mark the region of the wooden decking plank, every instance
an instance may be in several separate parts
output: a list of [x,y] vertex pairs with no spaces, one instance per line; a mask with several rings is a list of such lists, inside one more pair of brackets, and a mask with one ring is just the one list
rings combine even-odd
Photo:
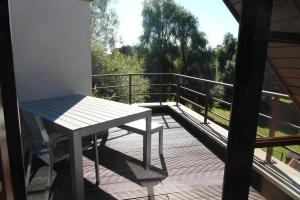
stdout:
[[[199,156],[207,154],[213,154],[208,149],[202,146],[189,146],[191,147],[177,148],[164,148],[163,157],[166,158],[172,158],[184,156]],[[142,154],[142,148],[136,148],[130,149],[132,148],[124,149],[126,148],[119,150],[121,149],[117,148],[116,149],[106,150],[100,150],[101,154],[106,155],[104,154],[109,154],[115,151],[116,156],[118,156],[118,152],[122,152],[122,153],[135,158],[137,159],[141,159],[142,157],[141,152]],[[158,150],[158,146],[153,146],[152,148],[151,155],[152,159],[156,159],[159,158]]]
[[[86,194],[86,199],[163,199],[221,199],[224,168],[224,164],[220,159],[201,143],[191,135],[168,115],[164,115],[164,117],[156,116],[152,120],[164,125],[164,155],[162,161],[158,154],[158,138],[155,133],[152,138],[151,169],[147,172],[142,166],[142,136],[135,134],[128,134],[124,131],[120,131],[117,129],[111,129],[106,146],[99,146],[100,170],[100,183],[98,186],[94,185],[95,181],[94,160],[95,160],[93,150],[87,151],[84,155],[83,160]],[[66,182],[70,179],[69,175],[64,175],[65,177],[58,178],[62,176],[59,172],[57,183],[54,192],[64,197],[60,199],[66,200],[71,199],[71,186],[60,182],[62,181]],[[263,199],[261,195],[251,188],[250,191],[249,199]],[[69,190],[63,194],[62,190]],[[168,122],[173,124],[163,124]],[[69,172],[69,169],[63,168]]]

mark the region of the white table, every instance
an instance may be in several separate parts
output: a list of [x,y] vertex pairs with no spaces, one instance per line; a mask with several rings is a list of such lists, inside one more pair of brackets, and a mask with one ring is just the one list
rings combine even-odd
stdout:
[[30,113],[36,116],[54,123],[60,126],[69,135],[70,141],[71,168],[73,199],[82,200],[84,199],[84,185],[83,174],[82,151],[82,137],[95,134],[95,133],[125,124],[139,119],[146,118],[146,125],[147,133],[144,137],[143,142],[143,163],[146,169],[148,169],[150,165],[151,153],[151,110],[146,108],[139,107],[88,96],[78,95],[74,95],[33,101],[29,101],[20,103],[20,108],[25,111]]

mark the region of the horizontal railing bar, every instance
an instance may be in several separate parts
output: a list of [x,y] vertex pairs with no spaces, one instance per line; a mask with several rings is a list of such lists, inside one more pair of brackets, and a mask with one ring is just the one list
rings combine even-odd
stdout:
[[263,90],[262,93],[267,96],[275,96],[286,99],[290,99],[289,95],[280,93],[274,92]]
[[133,76],[148,75],[161,75],[165,76],[167,75],[169,76],[174,74],[172,73],[129,73],[125,74],[100,74],[92,75],[92,77],[96,77],[111,76],[127,76],[131,75]]
[[[219,81],[214,81],[206,79],[196,78],[198,77],[193,77],[185,75],[179,74],[175,74],[173,75],[177,76],[190,79],[201,81],[205,82],[219,85],[232,88],[233,86],[233,84],[218,82]],[[288,94],[286,94],[278,93],[264,90],[262,90],[262,94],[270,96],[277,96],[281,98],[291,99],[290,98]]]
[[121,95],[119,96],[104,97],[102,97],[100,98],[106,99],[110,99],[123,97],[127,97],[127,95]]
[[111,88],[124,87],[128,87],[128,85],[116,85],[114,86],[104,86],[94,87],[97,89],[107,89]]
[[299,156],[300,156],[300,153],[294,150],[289,147],[285,146],[282,146],[282,148],[283,148]]
[[191,92],[197,94],[201,96],[206,96],[206,94],[193,90],[186,87],[180,86],[179,85],[180,88]]
[[217,113],[211,110],[207,110],[210,112],[219,117],[228,121],[230,121],[230,119],[225,117],[224,116]]
[[92,75],[92,77],[99,77],[112,76],[128,76],[131,74],[95,74],[97,75]]
[[214,81],[206,79],[196,78],[198,77],[193,77],[185,75],[179,74],[174,74],[175,76],[179,76],[179,77],[191,79],[205,82],[210,83],[211,83],[223,86],[232,88],[233,86],[233,84],[224,83],[216,81]]
[[188,99],[184,97],[180,96],[180,98],[196,106],[202,108],[200,109],[204,109],[204,107]]
[[[278,120],[278,123],[280,123],[291,127],[296,129],[300,129],[300,126],[294,124],[283,120]],[[272,117],[268,115],[261,113],[259,113],[259,116],[269,119],[269,120],[273,118]]]
[[[121,76],[138,75],[171,75],[180,77],[185,78],[201,81],[205,82],[219,85],[232,88],[233,86],[233,84],[226,83],[215,81],[210,80],[206,79],[199,78],[185,75],[173,73],[130,73],[126,74],[100,74],[92,75],[92,77],[96,77],[111,76]],[[263,95],[274,96],[278,96],[278,97],[292,100],[288,94],[285,94],[274,92],[263,90],[262,93]]]
[[261,113],[259,113],[259,116],[269,119],[271,119],[271,116]]
[[[127,74],[102,74],[92,75],[92,77],[96,77],[115,76],[120,76],[141,75],[173,75],[179,77],[210,83],[232,88],[233,84],[224,83],[216,81],[209,80],[185,75],[173,73],[131,73]],[[267,91],[263,90],[262,93],[264,95],[282,98],[287,99],[292,99],[288,96],[290,95],[275,92]],[[278,122],[284,124],[293,128],[299,129],[300,127],[300,126],[294,124],[286,121],[280,120],[278,120]],[[119,85],[115,86],[101,86],[95,88],[97,89],[107,89],[121,87],[128,87],[128,85]],[[186,87],[181,86],[179,87],[183,89],[191,92],[198,95],[204,96],[206,95],[200,92]],[[170,83],[167,83],[163,84],[149,84],[149,86],[177,86],[177,84]],[[232,104],[228,102],[214,97],[209,97],[214,100],[227,104],[227,105],[231,105]],[[270,120],[272,116],[266,115],[268,114],[259,113],[259,116],[266,118]],[[135,84],[131,86],[135,86],[133,87],[141,86],[145,86],[141,84]],[[149,93],[147,94],[154,95],[158,95],[161,93]],[[164,95],[169,94],[175,95],[177,94],[171,93],[163,93]],[[148,93],[144,93],[142,94],[138,94],[141,95],[145,95]]]
[[[130,86],[134,87],[143,86],[148,86],[144,84],[133,84]],[[148,83],[148,85],[149,85],[149,84]]]
[[134,76],[139,75],[164,75],[162,76],[167,75],[169,76],[174,74],[172,73],[133,73],[129,75],[136,75]]
[[[297,155],[300,155],[300,153],[297,152],[289,147],[285,146],[280,146],[283,148],[287,150],[292,152],[293,153]],[[268,138],[266,137],[262,134],[258,132],[257,131],[257,135],[261,137],[262,138]]]
[[137,95],[176,95],[173,93],[136,93],[131,95],[134,95],[132,96]]
[[300,142],[300,136],[280,136],[282,137],[262,138],[258,138],[256,139],[255,148],[272,147],[279,146],[283,146],[298,145]]
[[294,124],[283,120],[278,120],[279,123],[289,126],[296,129],[300,129],[300,126]]
[[265,137],[264,135],[258,132],[257,131],[257,135],[262,138]]
[[165,83],[167,84],[146,84],[148,85],[142,84],[132,84],[132,86],[148,86],[146,85],[151,86],[176,86],[176,84],[169,84]]
[[228,105],[230,105],[232,104],[228,102],[217,98],[215,97],[209,97],[212,98],[214,100],[221,102]]
[[159,85],[164,86],[176,86],[176,84],[168,83],[164,83],[160,84],[149,84],[147,85],[154,86],[161,86]]

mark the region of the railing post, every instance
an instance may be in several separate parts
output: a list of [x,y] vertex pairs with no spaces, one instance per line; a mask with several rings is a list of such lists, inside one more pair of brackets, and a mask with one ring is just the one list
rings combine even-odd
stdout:
[[176,79],[177,92],[176,101],[176,106],[178,106],[180,101],[180,79],[179,75]]
[[128,76],[129,80],[128,81],[128,91],[129,89],[128,94],[128,103],[131,104],[132,104],[132,76],[130,73]]
[[[278,116],[279,108],[279,102],[280,98],[278,96],[274,96],[274,98],[272,108],[271,119],[270,124],[269,137],[274,137],[275,135],[276,128]],[[266,161],[269,163],[271,163],[272,159],[273,149],[273,147],[269,147],[268,149],[267,147],[266,157]]]
[[95,84],[92,89],[92,96],[95,97],[96,97],[97,87],[97,85]]
[[208,105],[209,107],[208,98],[208,94],[206,94],[205,97],[205,103],[204,118],[204,123],[207,124],[208,112]]
[[160,105],[162,102],[162,79],[163,81],[162,76],[164,75],[160,75],[160,79],[159,90],[159,99]]

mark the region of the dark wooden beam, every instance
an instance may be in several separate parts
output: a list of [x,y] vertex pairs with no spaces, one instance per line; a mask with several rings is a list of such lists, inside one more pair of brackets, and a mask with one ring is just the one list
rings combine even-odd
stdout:
[[272,4],[272,0],[248,0],[242,2],[242,14],[240,20],[237,54],[235,70],[235,80],[232,104],[231,116],[227,147],[227,154],[224,178],[222,200],[244,200],[248,199],[254,149],[254,145],[256,140],[256,133],[264,73],[267,54],[268,37],[271,18]]
[[26,199],[26,194],[24,173],[23,160],[22,146],[19,122],[18,107],[17,101],[15,79],[14,75],[13,58],[11,39],[10,23],[9,12],[9,0],[3,0],[0,4],[0,24],[1,28],[0,35],[1,68],[0,79],[0,97],[2,101],[1,106],[1,113],[2,113],[0,121],[1,129],[1,135],[5,137],[6,141],[3,141],[3,137],[1,137],[1,142],[5,142],[7,146],[7,151],[9,163],[9,169],[4,173],[10,173],[12,186],[13,195],[13,199],[21,200]]
[[[300,44],[300,34],[298,33],[283,32],[277,31],[270,31],[269,34],[269,42],[287,43],[292,44]],[[223,1],[236,20],[239,21],[240,17],[240,15],[237,11],[236,9],[230,1],[231,0],[223,0]],[[299,2],[298,4],[300,4]]]
[[278,146],[282,146],[299,145],[300,143],[300,136],[284,136],[280,137],[275,137],[269,138],[271,137],[265,138],[257,138],[256,141],[255,148],[273,147]]
[[240,18],[239,14],[233,5],[230,1],[231,0],[223,0],[223,1],[229,10],[232,14],[236,20],[238,22],[239,22],[239,18]]
[[298,33],[281,32],[275,31],[270,31],[269,34],[269,42],[285,43],[292,44],[300,44],[300,34]]

